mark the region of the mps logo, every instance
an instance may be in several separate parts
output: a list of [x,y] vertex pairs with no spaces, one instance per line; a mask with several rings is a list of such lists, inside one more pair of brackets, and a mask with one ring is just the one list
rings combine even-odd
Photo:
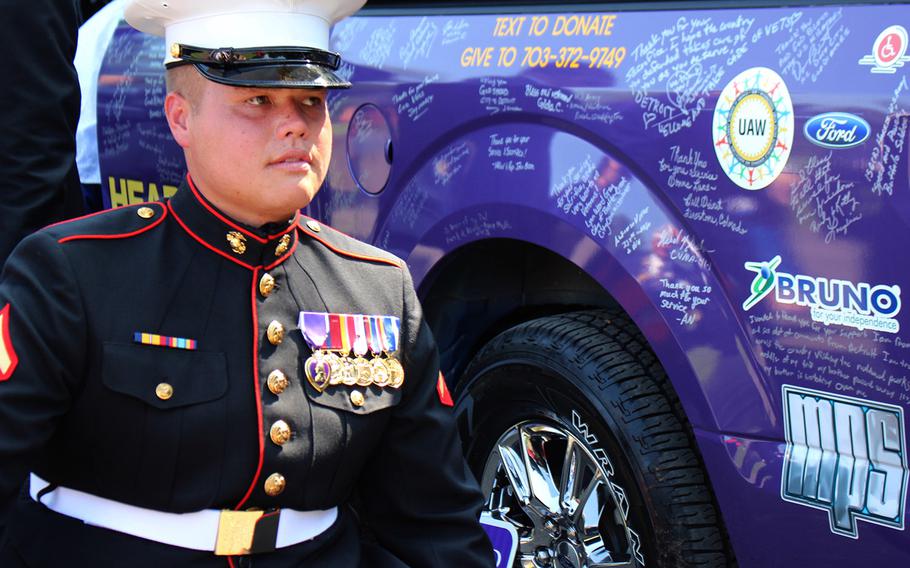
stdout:
[[834,149],[843,149],[855,147],[866,141],[870,136],[871,128],[868,122],[853,114],[841,112],[829,112],[817,115],[807,120],[804,127],[804,134],[809,141],[819,146]]
[[903,409],[898,406],[827,393],[788,385],[782,385],[786,447],[782,471],[781,496],[786,501],[827,511],[832,533],[858,539],[857,519],[903,531],[908,474]]

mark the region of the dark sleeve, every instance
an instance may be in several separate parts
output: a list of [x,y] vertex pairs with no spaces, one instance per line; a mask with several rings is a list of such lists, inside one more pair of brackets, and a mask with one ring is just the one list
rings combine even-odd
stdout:
[[0,88],[0,205],[0,267],[23,237],[51,223],[80,214],[83,208],[75,157],[75,138],[80,102],[80,91],[73,61],[80,22],[80,10],[77,0],[0,0],[0,52],[5,54],[3,67],[4,75]]
[[0,457],[0,534],[6,523],[6,514],[40,451],[51,438],[58,420],[67,410],[85,359],[85,319],[80,296],[68,262],[56,241],[44,231],[26,238],[10,257],[0,278],[0,378]]
[[360,506],[361,520],[375,536],[379,544],[412,568],[458,568],[491,567],[495,565],[492,548],[478,520],[482,500],[476,481],[465,463],[451,408],[443,405],[437,393],[438,355],[432,334],[425,322],[409,274],[404,269],[404,315],[401,326],[401,351],[404,355],[405,381],[402,402],[395,408],[381,444],[365,469],[360,485]]

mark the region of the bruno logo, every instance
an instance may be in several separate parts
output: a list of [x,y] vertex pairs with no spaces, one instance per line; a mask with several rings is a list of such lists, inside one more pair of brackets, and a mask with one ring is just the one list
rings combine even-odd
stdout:
[[809,307],[812,319],[821,323],[847,326],[862,330],[867,329],[895,333],[900,331],[899,322],[895,319],[901,308],[900,287],[896,285],[873,285],[863,282],[854,283],[844,280],[785,273],[776,271],[782,258],[778,255],[768,262],[745,262],[744,267],[756,274],[751,287],[751,295],[742,303],[743,310],[748,311],[774,290],[776,302]]
[[856,115],[840,112],[829,112],[812,117],[805,123],[804,134],[809,141],[819,146],[836,149],[843,149],[858,146],[868,139],[871,131],[870,124]]
[[786,501],[828,511],[831,531],[840,535],[858,539],[857,519],[900,530],[904,529],[904,512],[908,475],[903,410],[897,406],[815,391],[788,385],[782,385],[786,443],[781,485],[781,496]]

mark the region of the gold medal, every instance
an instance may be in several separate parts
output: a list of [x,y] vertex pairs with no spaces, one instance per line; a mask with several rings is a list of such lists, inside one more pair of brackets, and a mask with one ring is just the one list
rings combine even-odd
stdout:
[[402,364],[394,357],[390,357],[384,360],[384,361],[389,373],[389,385],[393,388],[399,388],[403,385],[404,379],[404,370]]
[[340,368],[341,381],[344,385],[353,386],[357,384],[357,373],[352,358],[346,356],[340,358],[339,368]]
[[356,384],[360,386],[368,386],[373,383],[372,374],[372,368],[368,360],[361,356],[358,356],[353,359],[353,365],[355,370]]
[[381,358],[375,357],[369,363],[371,367],[373,384],[380,387],[385,387],[389,385],[389,374],[388,369],[384,362]]
[[336,353],[330,352],[325,357],[326,361],[331,369],[330,374],[330,378],[329,385],[336,386],[342,384],[342,371],[341,358]]

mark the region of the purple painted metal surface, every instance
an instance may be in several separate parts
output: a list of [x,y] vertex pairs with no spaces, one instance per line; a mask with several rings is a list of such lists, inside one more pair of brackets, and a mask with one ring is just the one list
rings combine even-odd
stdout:
[[[899,304],[909,274],[900,251],[909,239],[907,130],[910,114],[905,22],[910,22],[910,5],[697,11],[359,17],[343,22],[333,32],[333,44],[347,59],[341,72],[357,85],[329,100],[335,122],[335,154],[326,184],[308,213],[407,258],[417,283],[450,252],[470,242],[505,236],[546,247],[585,270],[633,316],[668,371],[695,430],[741,566],[862,565],[877,561],[901,565],[910,561],[910,541],[904,528],[907,486],[906,409],[910,396],[910,322]],[[99,93],[101,164],[109,205],[163,195],[182,175],[182,158],[161,117],[163,44],[121,27],[106,58]],[[855,142],[864,122],[871,132],[865,141]]]

